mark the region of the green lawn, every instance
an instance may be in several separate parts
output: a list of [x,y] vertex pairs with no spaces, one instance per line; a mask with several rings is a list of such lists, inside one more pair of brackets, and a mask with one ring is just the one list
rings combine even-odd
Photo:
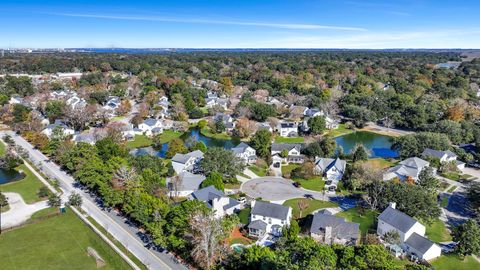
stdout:
[[443,196],[445,197],[442,197],[440,205],[443,209],[444,208],[448,206],[449,198],[447,196]]
[[247,175],[242,172],[243,173],[238,174],[238,175],[247,179],[251,179],[251,177]]
[[437,270],[449,270],[453,269],[458,270],[467,270],[480,269],[480,263],[473,258],[472,256],[468,256],[462,261],[457,255],[453,254],[449,255],[445,255],[438,258],[431,262],[432,266]]
[[184,134],[183,132],[178,132],[170,130],[165,130],[159,135],[160,139],[160,143],[162,144],[167,143],[173,140],[174,139],[178,138]]
[[277,136],[275,139],[275,143],[303,143],[304,141],[304,137],[285,137]]
[[5,153],[6,149],[6,145],[2,142],[4,141],[0,141],[0,156],[1,156]]
[[395,164],[383,158],[374,158],[363,162],[365,164],[371,168],[376,169],[383,169],[391,167]]
[[473,177],[472,176],[467,174],[461,174],[454,172],[443,172],[445,173],[441,173],[440,175],[451,180],[456,181],[464,180],[468,180]]
[[0,185],[0,191],[5,192],[15,192],[20,194],[27,204],[31,204],[42,199],[36,194],[40,188],[44,186],[42,182],[40,182],[34,174],[27,168],[25,164],[23,164],[15,168],[24,172],[25,178],[21,180],[8,183]]
[[453,239],[452,238],[444,223],[440,220],[435,220],[431,225],[427,225],[426,228],[426,236],[431,240],[435,242],[445,242],[450,241]]
[[256,165],[252,165],[248,167],[252,172],[261,177],[266,176],[267,172],[267,168],[262,168]]
[[246,238],[237,237],[239,238],[234,238],[231,240],[230,241],[230,245],[237,244],[249,245],[253,242]]
[[120,121],[126,118],[123,116],[116,116],[112,118],[111,121]]
[[0,250],[1,266],[2,270],[31,269],[76,269],[80,270],[85,269],[96,269],[95,259],[87,255],[86,247],[91,247],[96,250],[101,257],[105,260],[106,265],[100,269],[131,269],[127,263],[119,256],[89,228],[80,220],[79,220],[70,209],[67,209],[67,213],[49,218],[14,230],[3,233],[0,238]]
[[344,135],[351,133],[355,131],[354,129],[347,129],[345,125],[346,124],[339,124],[339,127],[336,129],[329,130],[323,135],[333,136],[331,137],[336,137]]
[[296,164],[290,164],[286,165],[282,165],[281,168],[282,175],[284,175],[290,173],[295,169],[301,166],[302,165]]
[[453,185],[451,185],[453,186],[449,188],[448,191],[450,193],[454,192],[457,188],[457,186]]
[[212,132],[210,128],[206,127],[204,129],[203,127],[200,131],[201,134],[207,137],[224,140],[230,140],[233,138],[224,132],[217,134]]
[[298,178],[292,179],[292,180],[301,184],[301,187],[309,190],[318,191],[322,191],[324,190],[325,182],[326,181],[322,180],[322,177],[315,177],[317,178],[307,179],[296,179]]
[[375,229],[374,224],[375,226],[375,220],[378,214],[377,212],[371,210],[365,209],[363,215],[359,215],[358,208],[353,208],[339,213],[335,215],[339,217],[343,217],[348,221],[358,223],[360,224],[360,230],[363,236],[367,234],[369,229]]
[[151,146],[153,143],[153,142],[150,138],[145,135],[135,135],[134,140],[130,141],[127,142],[126,145],[127,148],[139,148]]
[[[284,202],[283,205],[292,207],[293,213],[293,217],[296,218],[302,218],[306,216],[316,210],[326,208],[337,207],[338,205],[339,204],[333,202],[327,201],[323,201],[311,199],[302,198],[298,199],[299,198],[295,199],[291,199]],[[308,206],[307,207],[307,208],[303,210],[301,216],[300,215],[300,210],[298,204],[301,200],[306,202]]]
[[245,208],[241,210],[240,210],[237,215],[238,215],[241,223],[246,225],[247,224],[249,223],[249,219],[251,210],[251,208]]

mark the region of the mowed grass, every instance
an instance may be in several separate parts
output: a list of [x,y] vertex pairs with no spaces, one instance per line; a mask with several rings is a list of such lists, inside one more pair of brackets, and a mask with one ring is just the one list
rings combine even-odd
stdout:
[[8,183],[0,185],[0,191],[5,192],[12,192],[19,193],[27,204],[30,204],[41,200],[37,193],[40,188],[44,186],[42,182],[27,168],[24,163],[16,168],[17,171],[23,171],[25,177],[21,180]]
[[290,173],[295,169],[301,166],[302,165],[296,164],[290,164],[286,165],[282,165],[281,168],[282,175],[288,174]]
[[467,256],[464,260],[461,260],[457,255],[453,254],[449,255],[445,255],[438,258],[431,262],[432,266],[437,270],[449,270],[453,269],[458,270],[467,270],[480,269],[480,263],[471,256]]
[[0,141],[0,156],[3,156],[4,155],[6,150],[6,145],[2,142],[4,141]]
[[348,129],[345,124],[339,124],[338,128],[336,129],[328,130],[325,134],[325,135],[333,137],[337,137],[351,133],[355,131],[354,129]]
[[301,187],[309,190],[318,191],[322,191],[324,190],[325,182],[326,181],[322,180],[322,177],[315,177],[317,178],[307,179],[300,179],[294,178],[293,181],[300,183]]
[[67,213],[40,221],[34,224],[30,224],[14,230],[3,233],[0,237],[0,246],[1,270],[12,270],[21,269],[25,270],[34,269],[69,269],[84,270],[96,269],[95,258],[87,256],[87,247],[92,247],[105,260],[106,265],[100,269],[131,269],[127,263],[119,256],[88,227],[79,219],[75,215],[70,209],[67,209]]
[[256,165],[252,165],[247,168],[250,170],[258,176],[261,177],[266,176],[267,172],[267,168],[263,168]]
[[435,242],[443,242],[452,241],[452,238],[449,232],[444,223],[440,220],[436,220],[430,225],[426,224],[426,236],[431,240]]
[[251,208],[245,208],[241,210],[237,213],[237,214],[239,218],[241,223],[247,225],[249,223],[250,213],[251,212]]
[[277,136],[275,139],[275,143],[303,143],[304,141],[304,137],[285,137]]
[[363,164],[364,164],[370,168],[379,170],[391,167],[395,164],[383,158],[373,158],[363,162]]
[[371,210],[365,209],[363,214],[360,214],[359,209],[360,208],[353,208],[346,211],[340,212],[336,214],[336,216],[345,218],[348,221],[357,223],[361,225],[359,225],[362,236],[366,235],[370,229],[375,229],[374,224],[375,226],[375,220],[378,214],[377,212]]
[[206,127],[205,127],[200,130],[200,132],[201,134],[207,137],[223,140],[229,140],[233,138],[224,132],[220,133],[213,133],[210,128]]
[[170,130],[165,130],[159,135],[158,135],[160,138],[160,143],[162,144],[167,143],[173,140],[174,139],[178,138],[184,134],[183,132],[178,132]]
[[127,142],[126,145],[127,148],[139,148],[151,146],[153,143],[153,142],[148,136],[144,135],[135,135],[134,140],[130,141]]
[[[316,210],[321,209],[335,207],[339,206],[338,205],[338,204],[333,202],[327,201],[323,201],[311,199],[302,198],[298,198],[296,199],[291,199],[284,202],[283,205],[292,207],[292,211],[294,219],[295,218],[302,218],[310,214]],[[307,206],[302,212],[300,216],[300,212],[299,203],[301,201],[303,201]]]

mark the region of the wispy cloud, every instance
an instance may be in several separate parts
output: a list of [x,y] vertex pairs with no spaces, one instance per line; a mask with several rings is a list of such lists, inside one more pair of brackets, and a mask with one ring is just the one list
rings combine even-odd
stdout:
[[367,29],[358,27],[338,26],[327,25],[311,24],[285,23],[254,22],[238,21],[215,20],[203,19],[190,19],[172,18],[164,17],[142,16],[126,16],[112,15],[90,14],[64,13],[46,13],[46,14],[59,16],[74,17],[93,18],[102,19],[121,20],[144,21],[162,22],[185,23],[196,23],[209,24],[228,25],[247,26],[264,27],[288,29],[305,30],[319,30],[323,29],[328,30],[357,31],[368,31]]

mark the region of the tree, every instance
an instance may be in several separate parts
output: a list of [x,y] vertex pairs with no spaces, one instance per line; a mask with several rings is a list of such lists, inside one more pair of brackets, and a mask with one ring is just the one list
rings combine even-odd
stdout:
[[184,144],[183,142],[180,138],[176,138],[171,141],[170,141],[168,145],[168,149],[166,153],[166,157],[168,158],[172,158],[176,153],[187,153],[187,149]]
[[222,133],[224,132],[226,128],[225,124],[222,119],[217,119],[214,123],[212,127],[212,130],[216,133]]
[[54,120],[62,117],[65,106],[65,104],[63,101],[57,100],[51,100],[47,102],[45,108],[45,116],[47,116],[51,123]]
[[21,164],[23,164],[23,160],[19,157],[17,155],[13,150],[11,147],[9,147],[6,152],[4,156],[0,157],[0,169],[3,169],[8,171],[13,170],[18,166]]
[[306,210],[309,206],[309,204],[307,200],[305,199],[300,199],[297,204],[299,211],[299,218],[301,218],[304,216],[302,215],[304,210]]
[[74,192],[70,194],[68,198],[69,198],[68,203],[69,205],[77,207],[81,207],[81,206],[83,202],[81,195],[77,193]]
[[418,179],[417,184],[424,189],[429,193],[434,195],[436,194],[439,187],[440,187],[440,183],[438,179],[434,176],[433,168],[431,167],[425,167],[420,173]]
[[51,193],[49,189],[45,186],[43,186],[38,190],[37,194],[40,198],[44,198],[49,196]]
[[[297,221],[295,220],[293,220],[289,223],[291,224],[288,226],[283,227],[282,232],[282,237],[284,237],[289,240],[293,240],[293,239],[297,238],[301,230],[301,229]],[[299,202],[300,204],[300,201]],[[301,217],[301,214],[300,215]]]
[[206,214],[202,212],[195,212],[190,217],[190,223],[189,221],[190,228],[188,236],[193,247],[191,251],[191,256],[196,263],[203,268],[208,270],[214,268],[216,261],[220,259],[222,254],[224,251],[224,247],[222,241],[222,237],[224,234],[220,221],[214,217],[212,213]]
[[477,222],[473,219],[469,219],[468,221],[454,228],[453,233],[453,240],[458,243],[455,247],[455,251],[459,254],[463,256],[472,255],[480,255],[480,228]]
[[322,116],[317,116],[310,118],[307,123],[310,131],[313,134],[321,134],[326,129],[326,125],[325,118]]
[[275,117],[276,115],[276,111],[274,107],[270,105],[262,103],[257,103],[255,102],[250,106],[251,114],[252,119],[257,121],[259,122],[263,122],[269,117]]
[[0,207],[3,207],[1,208],[8,206],[8,200],[6,196],[0,191]]
[[245,166],[241,159],[235,156],[232,151],[223,148],[217,147],[211,147],[213,148],[208,148],[200,164],[201,167],[207,175],[213,172],[216,172],[222,175],[225,182],[235,181],[236,175],[241,173]]
[[268,157],[270,154],[270,149],[272,142],[272,133],[265,129],[259,129],[254,135],[251,140],[251,144],[252,146],[256,151],[257,155],[264,158]]
[[203,141],[199,141],[197,142],[196,142],[190,150],[191,151],[199,150],[203,152],[204,154],[207,150],[207,147],[205,143]]
[[383,235],[384,240],[388,243],[392,245],[394,244],[398,245],[401,244],[400,237],[399,233],[395,230],[391,230],[389,231]]
[[257,125],[255,121],[252,121],[247,118],[239,118],[236,123],[234,131],[234,135],[240,138],[247,138],[251,136],[257,129]]
[[368,160],[368,157],[369,155],[367,150],[363,144],[357,144],[352,152],[352,161],[355,162],[360,161],[364,161]]
[[213,186],[217,189],[223,191],[224,189],[224,184],[222,179],[222,175],[219,173],[214,171],[210,173],[202,183],[200,188],[204,188],[209,186]]
[[425,148],[429,148],[437,150],[444,150],[450,148],[450,142],[448,136],[444,134],[427,132],[418,132],[420,133],[411,134],[392,139],[393,141],[391,148],[399,152],[401,158],[406,158],[414,156],[420,156]]
[[476,182],[475,182],[471,184],[468,189],[467,197],[469,200],[473,209],[474,209],[478,216],[479,213],[480,215],[480,183]]
[[61,197],[56,194],[51,193],[48,199],[48,200],[47,204],[51,207],[60,207],[62,202]]
[[309,144],[303,151],[307,156],[312,157],[334,157],[335,154],[336,144],[335,140],[331,137],[327,136],[322,138],[321,139]]

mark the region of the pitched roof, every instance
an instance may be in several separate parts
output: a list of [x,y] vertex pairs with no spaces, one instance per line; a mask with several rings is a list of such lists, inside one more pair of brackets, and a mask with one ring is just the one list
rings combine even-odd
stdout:
[[249,222],[251,223],[247,226],[252,229],[256,229],[264,231],[266,230],[267,224],[264,222],[260,220],[256,220],[251,222]]
[[424,160],[417,157],[411,157],[400,162],[399,164],[402,165],[414,168],[422,168],[429,165],[429,162]]
[[198,158],[203,158],[203,152],[199,151],[201,150],[196,150],[185,154],[178,153],[174,155],[174,156],[171,160],[174,162],[185,164],[191,157]]
[[457,155],[456,154],[449,150],[445,151],[441,151],[433,149],[427,148],[420,154],[424,157],[428,157],[431,156],[439,158],[441,158],[446,155],[448,158],[455,157],[456,159]]
[[320,158],[316,157],[315,163],[319,168],[322,171],[328,170],[333,167],[338,168],[336,169],[343,173],[344,173],[346,166],[346,161],[338,158],[333,159],[331,158]]
[[250,147],[249,145],[243,142],[240,143],[240,144],[235,147],[231,149],[234,153],[238,154],[243,153]]
[[145,124],[149,126],[154,126],[156,125],[158,120],[156,119],[150,118],[145,120],[144,120],[143,124]]
[[406,244],[417,251],[423,253],[421,254],[416,254],[418,255],[422,255],[426,253],[435,243],[424,237],[414,232],[405,242]]
[[396,209],[389,206],[379,215],[378,219],[383,221],[389,224],[404,233],[408,231],[417,221],[411,217],[400,211]]
[[301,150],[303,145],[298,143],[272,143],[271,147],[271,151],[279,151],[286,150],[290,151],[291,149],[296,148],[300,151]]
[[[206,178],[204,175],[197,174],[193,174],[189,172],[183,172],[178,175],[179,176],[181,180],[181,185],[180,183],[179,191],[183,191],[196,190],[198,189],[200,185]],[[168,182],[172,181],[172,178],[168,178]]]
[[342,239],[357,239],[359,236],[359,224],[351,222],[346,222],[344,218],[337,217],[329,214],[316,213],[313,218],[311,227],[310,232],[316,234],[321,234],[326,227],[331,227],[336,237]]
[[260,201],[256,201],[253,208],[251,212],[251,215],[258,215],[266,217],[276,218],[277,219],[286,220],[288,216],[289,210],[290,207],[272,203]]
[[297,128],[298,126],[298,124],[294,122],[282,122],[281,124],[280,122],[280,127],[283,128]]

